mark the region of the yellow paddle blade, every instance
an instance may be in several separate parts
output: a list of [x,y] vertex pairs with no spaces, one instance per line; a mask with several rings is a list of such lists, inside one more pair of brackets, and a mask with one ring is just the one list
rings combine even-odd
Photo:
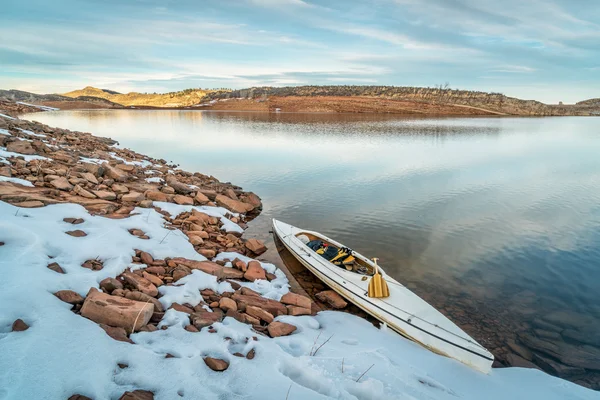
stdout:
[[387,284],[383,278],[379,273],[375,273],[371,279],[369,283],[368,290],[368,297],[379,298],[389,297],[389,290]]

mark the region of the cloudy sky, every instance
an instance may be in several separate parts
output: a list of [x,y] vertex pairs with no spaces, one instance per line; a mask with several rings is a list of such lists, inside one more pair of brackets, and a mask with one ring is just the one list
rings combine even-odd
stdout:
[[50,93],[68,91],[89,85],[121,91],[163,92],[195,87],[215,87],[236,88],[264,85],[338,84],[420,86],[432,86],[448,82],[451,87],[501,92],[508,95],[548,102],[572,102],[600,96],[600,3],[595,0],[235,0],[4,0],[0,14],[0,88]]

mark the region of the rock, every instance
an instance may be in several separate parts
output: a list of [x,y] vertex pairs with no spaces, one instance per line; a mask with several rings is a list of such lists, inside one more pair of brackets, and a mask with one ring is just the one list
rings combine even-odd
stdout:
[[73,187],[65,177],[59,177],[59,178],[52,180],[50,183],[53,187],[59,190],[68,191],[72,190],[74,188]]
[[277,301],[256,296],[244,295],[236,293],[231,298],[236,301],[239,310],[243,310],[250,306],[254,306],[262,309],[270,313],[275,317],[281,315],[287,315],[287,309],[284,305]]
[[67,399],[70,400],[94,400],[86,396],[79,394],[73,394]]
[[531,368],[532,369],[542,369],[530,361],[527,360],[523,358],[518,355],[512,353],[507,355],[506,360],[511,367]]
[[262,309],[255,306],[252,306],[248,305],[245,309],[246,313],[251,316],[259,319],[266,322],[267,323],[271,323],[274,319],[273,315],[270,313]]
[[205,196],[211,201],[215,201],[217,194],[217,192],[213,190],[205,189],[199,189],[198,192],[203,194]]
[[150,266],[145,269],[146,272],[157,275],[164,275],[166,274],[166,270],[165,267],[157,266]]
[[116,200],[117,196],[116,194],[110,191],[102,190],[98,190],[96,191],[92,191],[93,194],[99,198],[103,200]]
[[122,327],[129,331],[135,331],[148,324],[153,313],[154,305],[149,303],[148,304],[116,296],[105,294],[92,287],[87,295],[81,310],[81,315],[97,323],[117,327]]
[[191,325],[187,325],[184,329],[189,332],[195,333],[200,331],[195,327],[196,326]]
[[80,218],[63,218],[63,221],[67,223],[73,224],[75,225],[80,224],[84,222],[84,219]]
[[212,325],[213,323],[220,322],[223,316],[222,313],[210,312],[205,310],[197,311],[190,315],[191,322],[199,330],[205,327]]
[[25,201],[17,203],[14,203],[15,206],[23,208],[37,208],[45,206],[43,205],[45,204],[40,201],[34,200],[30,201]]
[[203,256],[209,259],[211,259],[215,257],[216,255],[216,251],[212,249],[199,249],[198,252]]
[[537,363],[545,371],[558,376],[572,379],[576,377],[585,375],[586,373],[585,369],[579,367],[575,367],[564,365],[548,357],[545,357],[539,354],[535,353],[533,355],[533,361]]
[[84,172],[79,174],[82,178],[95,185],[99,184],[98,180],[97,179],[95,175],[89,172]]
[[191,274],[191,269],[185,266],[179,266],[174,269],[172,275],[174,283],[175,282],[184,277]]
[[235,193],[232,188],[228,188],[223,191],[223,195],[224,195],[234,200],[238,200],[238,198],[236,194]]
[[557,332],[554,332],[541,329],[534,329],[535,334],[539,337],[544,339],[557,340],[561,340],[561,334]]
[[210,201],[208,197],[202,193],[201,192],[197,192],[194,197],[194,199],[198,204],[202,205],[206,204]]
[[118,164],[114,167],[116,168],[126,172],[132,173],[135,172],[136,168],[134,165],[130,164],[125,164],[125,163],[123,164]]
[[527,348],[519,344],[518,344],[511,340],[510,339],[507,343],[508,347],[514,352],[518,355],[526,360],[531,361],[532,359],[532,352]]
[[311,314],[311,310],[310,308],[298,307],[300,306],[287,305],[288,315],[297,316],[305,315],[309,315]]
[[37,154],[35,150],[28,141],[17,140],[7,144],[6,147],[7,151],[12,152],[18,153],[26,155],[32,155]]
[[4,167],[0,167],[0,176],[11,177],[12,175],[12,174],[10,166],[2,166]]
[[143,251],[140,252],[140,256],[142,263],[143,263],[149,266],[151,266],[154,261],[153,257],[148,253]]
[[176,258],[175,261],[184,265],[191,269],[197,269],[209,274],[216,276],[221,279],[240,279],[244,276],[242,272],[233,268],[225,267],[210,261],[195,261]]
[[518,335],[522,342],[528,347],[537,351],[548,355],[560,361],[564,364],[575,367],[579,367],[589,369],[600,370],[600,349],[595,347],[587,346],[578,346],[562,342],[552,342],[535,337],[529,334]]
[[184,312],[188,314],[193,314],[194,312],[194,310],[193,309],[183,305],[181,305],[177,303],[172,303],[171,307],[169,308],[175,309],[175,310],[180,312]]
[[561,332],[562,337],[576,342],[588,344],[596,347],[600,347],[600,336],[593,329],[589,329],[589,331],[580,331],[573,329],[567,328]]
[[120,400],[153,400],[154,396],[153,392],[144,390],[135,390],[131,392],[128,391],[123,394],[119,399]]
[[248,203],[252,205],[255,209],[261,209],[262,207],[262,203],[259,197],[255,194],[251,192],[247,192],[241,200],[246,203]]
[[133,300],[145,303],[153,303],[154,307],[153,313],[161,313],[165,311],[161,303],[155,298],[141,292],[136,291],[124,290],[123,293],[124,297]]
[[316,298],[320,301],[326,303],[333,308],[337,309],[341,309],[347,307],[347,302],[336,292],[332,290],[326,290],[316,294]]
[[249,360],[251,360],[255,358],[255,353],[256,355],[255,349],[252,349],[246,354],[246,358]]
[[247,270],[247,266],[246,262],[243,261],[236,258],[232,262],[232,266],[237,269],[243,272],[246,272]]
[[145,208],[152,208],[154,205],[152,200],[143,200],[138,203],[139,208],[140,207]]
[[167,184],[174,189],[176,193],[186,195],[192,192],[192,189],[187,185],[180,182],[175,178],[172,176],[168,176],[166,179]]
[[11,330],[13,332],[19,332],[27,330],[29,327],[30,326],[21,319],[18,319],[13,322]]
[[58,273],[64,274],[65,272],[62,268],[58,263],[55,262],[48,265],[47,264],[47,268],[54,271]]
[[161,192],[159,191],[149,190],[145,192],[145,194],[146,198],[153,201],[166,202],[170,201],[169,200],[169,196],[168,195]]
[[248,263],[247,270],[243,275],[246,280],[250,281],[254,281],[259,279],[266,280],[265,270],[262,267],[259,262],[253,260]]
[[284,304],[296,306],[311,310],[312,301],[307,297],[303,296],[290,292],[288,292],[281,297],[280,302]]
[[103,163],[102,166],[104,169],[104,175],[111,179],[112,179],[119,182],[126,182],[129,176],[126,172],[111,166],[107,163]]
[[263,242],[257,239],[248,239],[245,243],[245,247],[252,252],[257,255],[264,253],[267,249],[265,246]]
[[153,283],[146,279],[142,277],[135,274],[128,272],[126,272],[121,275],[125,281],[136,289],[143,293],[152,297],[156,297],[158,294],[158,289]]
[[126,330],[122,327],[114,327],[104,324],[99,324],[99,325],[109,336],[115,340],[129,343],[133,344],[134,342],[130,339],[128,338]]
[[79,185],[75,185],[73,192],[78,195],[83,197],[92,199],[97,197],[94,194],[84,189],[80,186]]
[[152,274],[147,273],[146,271],[142,271],[142,277],[146,279],[156,286],[157,287],[164,285],[164,282],[158,277]]
[[233,212],[242,214],[250,211],[254,209],[254,207],[248,203],[244,203],[240,201],[232,199],[224,195],[218,194],[215,199],[216,204],[229,210]]
[[99,287],[103,290],[108,293],[112,293],[114,290],[119,289],[123,289],[123,287],[122,283],[118,280],[114,278],[108,277],[103,280],[99,283]]
[[194,201],[191,197],[180,195],[175,195],[174,197],[173,195],[173,200],[176,204],[183,205],[194,205]]
[[242,295],[244,295],[262,297],[261,294],[247,287],[241,287],[240,291]]
[[207,366],[214,371],[218,371],[218,372],[226,370],[229,366],[228,362],[224,360],[210,357],[206,357],[205,356],[204,361]]
[[297,329],[296,326],[282,322],[274,321],[269,324],[267,328],[268,332],[271,337],[277,337],[290,335],[292,333]]
[[81,304],[84,302],[84,298],[77,293],[71,290],[63,290],[56,292],[54,295],[60,299],[62,301],[73,305],[77,304]]
[[136,192],[130,192],[128,193],[123,195],[121,199],[124,202],[139,202],[143,200],[144,200],[144,194]]
[[219,307],[225,312],[229,310],[237,311],[237,305],[235,301],[231,299],[226,297],[222,297],[219,302]]
[[81,230],[73,230],[75,231],[70,231],[64,232],[67,234],[74,237],[84,237],[88,235],[83,231]]
[[188,237],[190,242],[193,246],[198,246],[203,244],[204,242],[204,240],[198,236],[190,236]]
[[112,185],[111,188],[115,193],[120,194],[125,194],[129,192],[129,190],[127,186],[120,184],[115,183],[115,184]]

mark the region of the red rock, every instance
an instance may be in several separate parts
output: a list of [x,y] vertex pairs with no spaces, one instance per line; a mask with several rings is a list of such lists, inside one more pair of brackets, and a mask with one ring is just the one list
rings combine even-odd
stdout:
[[13,322],[11,330],[13,332],[18,332],[27,330],[29,327],[29,325],[25,323],[22,319],[18,319]]
[[268,281],[272,281],[278,278],[277,277],[275,274],[267,272],[266,275],[266,277]]
[[205,241],[201,238],[197,236],[189,236],[189,240],[192,245],[194,246],[198,246],[203,244],[204,242]]
[[216,204],[227,209],[236,213],[242,214],[250,211],[254,209],[254,207],[248,203],[244,203],[240,201],[232,199],[224,195],[218,194],[215,199]]
[[96,196],[92,193],[82,188],[81,186],[77,185],[76,185],[73,190],[73,194],[74,193],[79,196],[91,199],[96,198]]
[[104,291],[108,293],[112,293],[114,290],[119,289],[123,289],[123,285],[122,284],[119,280],[109,277],[103,280],[99,283],[99,287]]
[[122,327],[129,331],[134,330],[138,330],[143,326],[147,325],[153,313],[154,305],[150,303],[144,303],[116,296],[112,296],[101,292],[94,288],[90,288],[81,310],[81,315],[98,323],[118,327]]
[[252,252],[257,255],[264,253],[267,249],[265,246],[263,242],[257,239],[248,239],[245,243],[245,247]]
[[184,329],[187,331],[194,333],[199,332],[199,331],[195,326],[191,325],[187,325]]
[[289,305],[287,307],[288,311],[288,315],[297,316],[306,315],[310,315],[311,313],[311,309],[306,308],[297,306]]
[[115,184],[112,185],[111,188],[115,193],[120,194],[125,194],[129,192],[129,190],[127,186],[120,184],[115,183]]
[[190,315],[191,320],[193,325],[198,329],[202,329],[204,327],[212,325],[213,323],[220,322],[223,316],[221,312],[211,312],[205,310],[201,311],[197,311]]
[[117,197],[118,196],[114,193],[110,191],[102,190],[101,190],[92,191],[92,193],[100,199],[105,200],[115,200]]
[[128,193],[123,195],[121,199],[124,202],[133,202],[135,203],[144,200],[144,194],[136,192],[130,192]]
[[214,301],[210,303],[209,306],[209,307],[214,309],[218,307],[219,307],[219,302],[215,301]]
[[277,337],[290,335],[292,333],[297,329],[296,326],[282,322],[274,321],[269,324],[267,328],[268,332],[271,337]]
[[115,168],[111,166],[107,163],[105,163],[101,165],[104,169],[104,175],[111,179],[115,179],[114,180],[119,182],[123,182],[127,181],[129,175],[125,172],[119,169]]
[[232,297],[233,301],[234,299],[238,305],[238,309],[243,310],[249,306],[254,306],[262,309],[270,313],[274,316],[285,315],[287,314],[287,309],[284,305],[277,301],[261,297],[244,295],[236,293]]
[[153,257],[148,253],[143,251],[140,252],[140,256],[142,263],[143,263],[149,266],[152,265],[152,264],[154,261]]
[[172,187],[175,191],[176,193],[185,195],[190,193],[193,191],[192,190],[189,186],[178,181],[175,177],[171,176],[167,176],[166,181],[168,185]]
[[73,305],[78,304],[82,304],[84,301],[83,297],[81,296],[77,293],[71,290],[62,290],[55,293],[56,298],[57,297],[62,301]]
[[347,302],[336,292],[332,290],[326,290],[316,294],[316,297],[318,300],[328,304],[335,309],[339,309],[343,308],[347,306]]
[[135,274],[128,272],[126,272],[121,275],[125,281],[136,289],[143,293],[152,297],[156,297],[158,294],[158,289],[153,283],[146,279],[142,277]]
[[144,390],[135,390],[131,392],[128,392],[130,391],[124,393],[119,399],[120,400],[154,400],[154,396],[153,392]]
[[197,192],[194,198],[194,199],[198,204],[202,205],[206,204],[210,201],[209,198],[202,193],[201,192]]
[[260,320],[257,318],[250,315],[246,313],[243,313],[241,314],[244,320],[243,322],[247,324],[254,325],[260,325]]
[[60,177],[56,179],[55,179],[50,182],[51,185],[57,189],[65,191],[69,191],[73,189],[73,187],[65,177]]
[[243,261],[236,258],[232,263],[232,266],[237,269],[243,272],[246,272],[247,270],[247,266],[246,262]]
[[190,197],[181,195],[175,195],[173,196],[173,200],[176,204],[183,205],[192,205],[194,204],[194,200]]
[[191,269],[197,269],[209,274],[216,276],[223,279],[240,279],[243,277],[243,273],[240,271],[232,268],[224,267],[210,261],[196,261],[176,258],[175,261],[188,267]]
[[129,173],[134,172],[136,168],[135,167],[135,166],[131,164],[127,164],[123,163],[124,164],[118,164],[114,167],[116,168]]
[[31,142],[18,140],[8,143],[6,146],[7,151],[12,152],[14,152],[27,155],[32,155],[36,154],[35,150],[33,148],[30,143]]
[[248,305],[245,309],[246,313],[251,316],[259,319],[266,322],[266,323],[270,323],[273,322],[274,318],[272,314],[258,307]]
[[[145,303],[152,303],[154,306],[154,311],[155,313],[164,311],[162,304],[155,298],[143,293],[138,291],[124,290],[123,292],[123,296],[128,299],[137,301]],[[113,295],[116,295],[115,292],[113,292]]]
[[169,201],[169,197],[168,195],[161,192],[159,191],[149,190],[145,192],[145,194],[146,198],[150,200],[162,202],[167,202]]
[[184,312],[188,314],[193,314],[194,312],[194,310],[186,306],[178,304],[179,303],[172,303],[171,307],[169,308],[175,309],[175,310],[180,312]]
[[164,275],[166,274],[166,270],[164,267],[160,266],[150,266],[145,269],[146,272],[157,275]]
[[75,225],[80,224],[84,222],[84,219],[80,218],[63,218],[63,221],[68,223],[73,224]]
[[256,355],[255,349],[252,349],[247,353],[246,358],[249,360],[251,360],[255,358],[255,353]]
[[73,230],[75,231],[70,231],[64,232],[67,234],[74,237],[84,237],[88,235],[83,231],[79,230]]
[[55,262],[48,265],[47,264],[47,268],[54,271],[58,273],[64,274],[65,272],[62,268],[58,263]]
[[97,185],[99,183],[96,177],[92,173],[88,172],[84,172],[79,174],[82,178],[93,184]]
[[145,271],[142,272],[142,277],[146,279],[156,286],[157,287],[164,285],[164,283],[161,279],[154,275],[150,274]]
[[241,200],[246,203],[248,203],[252,205],[255,209],[260,208],[262,208],[262,203],[259,197],[255,194],[251,192],[247,192]]
[[86,396],[78,394],[74,394],[69,397],[68,400],[94,400]]
[[15,206],[22,208],[36,208],[43,207],[44,205],[44,203],[40,201],[34,200],[30,200],[32,201],[25,201],[17,203],[14,203]]
[[280,302],[284,304],[297,306],[309,309],[310,310],[312,304],[311,300],[307,297],[290,292],[288,292],[281,297]]
[[235,301],[231,299],[226,297],[222,297],[219,302],[219,307],[224,311],[230,310],[237,311],[237,305]]
[[246,280],[250,281],[254,281],[259,279],[266,280],[265,270],[262,268],[259,262],[253,260],[248,263],[247,270],[243,275]]
[[218,372],[226,370],[229,366],[228,362],[224,360],[210,357],[206,357],[205,356],[204,361],[207,366],[214,371],[218,371]]
[[247,287],[241,287],[241,294],[244,295],[253,296],[262,297],[261,294]]
[[99,325],[109,336],[115,340],[129,343],[133,344],[132,340],[128,338],[126,330],[122,327],[115,327],[109,326],[105,324],[99,324]]
[[215,257],[216,255],[216,251],[212,249],[199,249],[198,252],[203,256],[209,259],[211,259]]
[[179,266],[174,269],[172,275],[174,283],[178,281],[182,278],[186,276],[191,274],[191,269],[185,266]]

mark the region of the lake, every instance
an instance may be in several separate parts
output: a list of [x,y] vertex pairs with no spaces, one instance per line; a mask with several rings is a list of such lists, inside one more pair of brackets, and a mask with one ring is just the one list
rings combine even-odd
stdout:
[[[600,161],[600,117],[519,118],[410,118],[389,115],[311,114],[133,110],[51,112],[30,114],[27,118],[60,127],[108,136],[139,152],[178,163],[183,169],[209,174],[257,193],[263,199],[264,211],[251,225],[245,236],[266,239],[272,248],[265,256],[279,263],[269,232],[271,217],[331,236],[369,257],[378,257],[385,270],[451,318],[505,362],[510,353],[532,358],[545,369],[591,387],[600,388],[600,374],[588,363],[585,370],[576,368],[579,362],[572,349],[593,352],[600,348]],[[539,352],[540,340],[558,346],[560,354],[552,358]]]

